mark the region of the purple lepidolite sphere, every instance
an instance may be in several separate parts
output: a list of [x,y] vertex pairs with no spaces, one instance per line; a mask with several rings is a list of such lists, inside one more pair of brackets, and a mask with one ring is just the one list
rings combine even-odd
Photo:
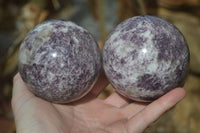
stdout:
[[99,74],[101,67],[101,53],[99,48],[96,42],[89,32],[81,27],[69,21],[57,20],[50,20],[38,25],[31,31],[27,35],[21,45],[19,53],[18,60],[19,71],[22,78],[29,88],[35,95],[51,102],[60,103],[66,103],[74,101],[79,99],[85,95],[90,91],[96,80]]
[[186,41],[183,36],[180,32],[175,26],[168,22],[160,18],[152,16],[137,16],[126,20],[118,25],[110,34],[105,44],[103,51],[103,66],[106,74],[110,82],[114,87],[116,91],[128,98],[138,101],[150,102],[158,98],[166,93],[172,89],[181,85],[184,80],[189,62],[189,49]]

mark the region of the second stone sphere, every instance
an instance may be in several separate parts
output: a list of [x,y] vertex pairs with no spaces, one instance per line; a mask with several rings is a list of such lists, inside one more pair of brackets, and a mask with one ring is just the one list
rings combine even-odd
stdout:
[[119,93],[129,98],[137,101],[141,101],[150,102],[158,98],[176,87],[180,86],[184,79],[186,75],[187,68],[189,63],[189,51],[187,43],[180,31],[176,27],[170,23],[160,18],[152,16],[135,16],[137,17],[130,18],[119,24],[110,34],[105,44],[103,51],[103,66],[106,74],[110,82]]

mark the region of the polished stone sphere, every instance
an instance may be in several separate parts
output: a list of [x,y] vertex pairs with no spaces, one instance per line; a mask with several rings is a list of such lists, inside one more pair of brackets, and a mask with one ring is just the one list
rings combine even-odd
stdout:
[[119,24],[110,34],[105,44],[103,51],[103,66],[106,74],[110,82],[116,90],[117,92],[126,97],[137,101],[150,102],[155,100],[176,87],[180,87],[184,80],[189,62],[189,51],[187,43],[180,31],[172,24],[160,18],[152,16],[136,16],[128,19]]
[[40,24],[28,33],[21,45],[18,58],[18,65],[20,74],[23,80],[31,91],[37,96],[51,102],[58,103],[66,103],[74,101],[80,99],[90,91],[96,81],[100,71],[101,67],[101,53],[97,43],[88,31],[81,27],[69,21],[57,20],[51,20]]

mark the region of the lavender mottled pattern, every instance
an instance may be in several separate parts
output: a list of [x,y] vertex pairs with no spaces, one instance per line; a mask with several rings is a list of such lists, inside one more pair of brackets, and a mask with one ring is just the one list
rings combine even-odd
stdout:
[[57,20],[51,20],[41,24],[37,26],[31,31],[27,35],[21,45],[18,60],[19,71],[21,76],[23,80],[35,95],[51,102],[58,103],[66,103],[74,101],[79,99],[88,93],[91,89],[96,81],[100,71],[101,67],[101,55],[100,50],[96,42],[90,34],[90,33],[81,27],[69,21]]
[[150,102],[158,98],[174,88],[180,86],[184,79],[186,75],[187,68],[189,63],[189,51],[187,43],[183,36],[180,32],[175,26],[168,22],[160,18],[152,16],[136,16],[128,19],[119,24],[110,34],[105,44],[103,51],[103,66],[106,74],[110,82],[119,93],[131,99],[138,101]]

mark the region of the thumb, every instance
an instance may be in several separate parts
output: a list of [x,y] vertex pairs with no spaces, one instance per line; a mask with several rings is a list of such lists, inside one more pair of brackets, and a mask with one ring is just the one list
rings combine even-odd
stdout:
[[13,80],[13,87],[12,94],[12,98],[11,102],[12,108],[15,114],[16,109],[17,110],[19,110],[17,109],[21,107],[19,106],[21,106],[29,99],[35,97],[35,95],[31,93],[25,84],[22,80],[20,75],[19,73],[17,74],[16,75]]

